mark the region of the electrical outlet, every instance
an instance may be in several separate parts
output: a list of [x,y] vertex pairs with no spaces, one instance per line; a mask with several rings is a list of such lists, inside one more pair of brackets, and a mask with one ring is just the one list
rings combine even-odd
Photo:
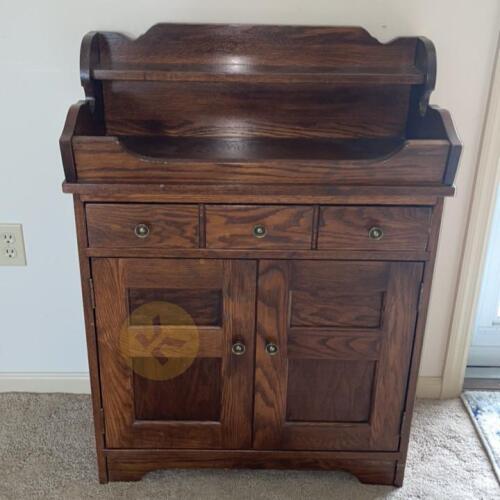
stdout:
[[0,266],[26,266],[26,261],[23,234],[21,224],[0,224]]

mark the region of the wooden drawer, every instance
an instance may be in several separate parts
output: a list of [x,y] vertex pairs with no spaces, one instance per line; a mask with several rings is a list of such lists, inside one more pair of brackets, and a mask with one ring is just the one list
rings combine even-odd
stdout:
[[311,248],[313,213],[313,208],[308,206],[294,206],[208,205],[206,209],[206,247],[211,248],[226,248],[307,249]]
[[[86,204],[88,242],[90,247],[128,247],[194,248],[198,247],[198,207],[194,205],[126,204]],[[143,234],[141,234],[139,225],[143,227]]]
[[427,247],[432,209],[428,207],[414,207],[348,206],[338,206],[336,207],[322,207],[320,213],[320,222],[318,238],[318,249],[386,250],[426,251]]

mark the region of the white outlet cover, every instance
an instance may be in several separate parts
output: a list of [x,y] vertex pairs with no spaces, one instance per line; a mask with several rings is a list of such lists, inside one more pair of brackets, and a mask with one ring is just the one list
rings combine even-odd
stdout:
[[0,224],[0,266],[26,266],[26,258],[25,253],[23,233],[21,224]]

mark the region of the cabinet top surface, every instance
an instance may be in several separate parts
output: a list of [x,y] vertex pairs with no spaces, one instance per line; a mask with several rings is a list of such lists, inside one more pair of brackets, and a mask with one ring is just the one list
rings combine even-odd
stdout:
[[[400,185],[452,185],[461,147],[447,112],[432,108],[427,104],[435,83],[436,58],[433,43],[423,37],[403,37],[382,44],[361,27],[350,27],[219,24],[157,24],[135,40],[115,32],[90,32],[82,39],[80,69],[86,100],[70,110],[61,142],[67,182],[148,183],[179,183],[206,182],[204,176],[214,182],[266,184],[266,170],[279,167],[269,178],[271,184]],[[235,164],[242,170],[220,171],[221,164]],[[243,171],[250,163],[259,167],[246,176]],[[285,162],[296,165],[287,173]]]

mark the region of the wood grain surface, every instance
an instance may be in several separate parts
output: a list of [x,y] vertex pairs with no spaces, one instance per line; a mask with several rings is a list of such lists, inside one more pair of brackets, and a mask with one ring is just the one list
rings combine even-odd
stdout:
[[[297,137],[320,138],[367,138],[400,137],[404,131],[409,100],[409,87],[394,85],[357,86],[345,85],[257,85],[250,82],[244,85],[224,83],[196,83],[188,86],[183,82],[168,82],[106,81],[103,86],[107,117],[107,134],[121,136],[164,135],[172,137],[258,137],[291,138]],[[197,103],[193,114],[193,99]]]
[[[257,349],[255,383],[254,445],[257,449],[397,450],[399,442],[400,423],[406,388],[406,376],[409,364],[423,265],[414,263],[290,261],[261,261],[259,268],[259,286],[257,316]],[[363,296],[384,293],[384,300],[379,302],[381,318],[379,327],[363,330],[353,325],[346,325],[341,329],[334,327],[290,327],[290,298],[298,291],[325,291],[330,294],[345,292],[347,288],[355,305],[357,292]],[[274,342],[279,350],[275,356],[267,355],[265,345]]]
[[242,60],[230,63],[239,65],[254,64],[287,66],[292,65],[367,68],[376,67],[403,68],[414,65],[417,38],[399,38],[387,44],[381,44],[364,29],[357,27],[325,26],[305,26],[230,24],[172,24],[164,23],[155,25],[134,41],[120,33],[100,32],[100,65],[107,65],[111,63],[148,64],[227,64],[232,55],[240,55]]
[[[389,155],[370,159],[352,159],[336,160],[315,159],[314,146],[309,154],[310,159],[253,159],[254,154],[250,153],[248,159],[242,162],[234,161],[220,161],[211,158],[187,160],[149,158],[130,152],[116,137],[78,137],[73,140],[73,148],[78,178],[81,182],[90,183],[96,182],[137,183],[157,183],[166,182],[194,184],[202,182],[208,184],[235,184],[239,183],[256,185],[279,184],[315,184],[334,183],[344,185],[356,184],[361,185],[404,185],[424,183],[441,184],[450,146],[446,141],[434,140],[406,141],[402,147]],[[258,194],[258,186],[254,192]]]
[[[311,248],[313,213],[312,207],[304,206],[271,206],[233,205],[206,205],[206,248],[229,248],[236,249],[240,248],[285,249],[293,248],[298,249],[307,249]],[[256,237],[253,232],[256,225],[262,225],[267,233],[261,238]]]
[[[90,31],[81,42],[80,75],[86,99],[70,108],[60,142],[65,178],[63,190],[74,194],[100,480],[135,480],[160,467],[220,467],[344,469],[367,483],[402,485],[412,411],[444,195],[450,197],[462,147],[448,112],[428,104],[436,79],[436,53],[432,42],[424,37],[404,37],[382,44],[362,29],[353,27],[159,24],[135,40],[118,33]],[[133,234],[137,224],[147,224],[150,231],[144,240]],[[383,229],[380,241],[368,238],[372,227]],[[146,310],[153,304],[167,306],[153,317]],[[231,351],[237,341],[247,348],[241,357]],[[183,368],[172,376],[162,377],[166,366]],[[256,238],[252,232],[259,223],[265,228],[264,238]],[[277,353],[271,356],[267,345],[276,344]]]
[[[106,445],[112,448],[244,448],[251,446],[251,433],[254,315],[256,264],[251,261],[226,261],[138,259],[94,259],[92,263],[95,283],[96,309],[104,412],[106,420]],[[217,332],[200,328],[199,338],[200,350],[184,370],[156,381],[155,372],[143,370],[153,363],[162,374],[169,373],[161,370],[164,359],[154,350],[145,349],[136,355],[133,351],[123,352],[123,335],[129,335],[140,326],[128,326],[127,288],[158,288],[162,284],[168,288],[202,290],[208,286],[211,290],[219,283],[223,292],[223,322],[216,350],[210,340]],[[247,345],[245,356],[233,356],[231,346],[237,339]],[[169,337],[158,339],[182,341],[182,336]],[[143,344],[149,343],[145,333],[140,332]],[[210,347],[210,353],[203,348],[205,337]],[[173,326],[173,331],[178,333],[183,326]]]
[[110,481],[138,481],[148,472],[165,468],[226,468],[277,469],[311,469],[328,470],[337,469],[344,470],[353,474],[363,483],[393,485],[394,475],[397,454],[383,453],[352,453],[346,452],[296,451],[236,450],[106,450],[106,455]]
[[[320,211],[320,223],[318,241],[318,249],[380,250],[426,250],[429,237],[432,209],[428,207],[376,207],[372,206],[350,207],[323,207]],[[380,240],[376,240],[369,237],[369,230],[374,227],[380,228],[384,233]]]
[[[131,247],[139,248],[150,247],[173,248],[198,248],[198,207],[194,205],[179,205],[173,206],[163,205],[87,204],[86,210],[89,246],[94,247]],[[137,224],[146,224],[150,232],[146,238],[139,238],[134,231]]]

